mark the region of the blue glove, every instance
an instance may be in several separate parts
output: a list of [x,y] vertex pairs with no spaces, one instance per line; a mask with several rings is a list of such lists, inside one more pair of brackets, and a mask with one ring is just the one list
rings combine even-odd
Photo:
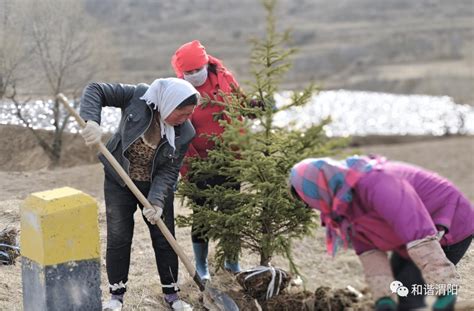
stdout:
[[396,311],[397,309],[397,305],[395,301],[389,297],[383,297],[379,299],[378,299],[375,304],[375,311]]

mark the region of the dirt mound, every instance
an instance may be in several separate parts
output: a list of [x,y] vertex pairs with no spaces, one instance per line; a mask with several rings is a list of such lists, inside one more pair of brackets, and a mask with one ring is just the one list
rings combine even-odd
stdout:
[[288,310],[297,311],[313,311],[315,303],[314,295],[311,292],[305,291],[293,294],[286,293],[273,297],[269,300],[262,303],[262,310],[267,311],[290,311]]
[[[32,132],[26,128],[21,126],[5,125],[0,125],[0,144],[2,147],[0,150],[0,170],[5,171],[22,171],[37,170],[51,166],[51,161],[38,143]],[[94,150],[85,146],[82,137],[77,134],[65,133],[63,140],[63,147],[61,159],[59,165],[61,167],[70,167],[78,165],[94,163],[98,161]],[[37,133],[48,142],[52,142],[53,134],[51,131],[37,130]]]
[[0,228],[0,264],[10,265],[15,263],[16,258],[20,255],[19,251],[18,242],[18,233],[17,229],[13,228],[8,228],[3,229]]
[[266,311],[326,311],[326,310],[341,311],[349,310],[360,311],[373,310],[373,302],[370,295],[365,295],[361,293],[355,293],[348,289],[336,288],[331,288],[327,286],[323,286],[316,289],[315,293],[305,290],[291,292],[287,289],[268,300],[263,300],[257,301],[247,294],[249,290],[234,290],[226,292],[234,300],[241,310],[255,311],[259,310]]
[[315,293],[315,311],[334,310],[340,310],[342,311],[352,306],[356,301],[357,303],[357,298],[355,294],[346,289],[338,289],[334,290],[328,287],[319,287]]

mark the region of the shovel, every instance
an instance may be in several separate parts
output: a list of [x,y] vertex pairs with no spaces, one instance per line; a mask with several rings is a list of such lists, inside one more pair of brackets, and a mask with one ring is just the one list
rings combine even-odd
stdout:
[[[211,287],[208,282],[206,282],[200,278],[194,267],[181,248],[162,220],[160,218],[156,224],[164,236],[186,268],[189,274],[202,292],[210,299],[212,300],[213,309],[220,311],[239,311],[238,307],[232,298],[223,292]],[[151,204],[136,186],[122,167],[101,141],[97,145],[99,150],[106,158],[123,180],[129,188],[143,205],[143,206],[151,208]],[[82,129],[86,126],[85,122],[80,116],[70,105],[66,97],[61,93],[57,95],[58,99],[76,120]]]

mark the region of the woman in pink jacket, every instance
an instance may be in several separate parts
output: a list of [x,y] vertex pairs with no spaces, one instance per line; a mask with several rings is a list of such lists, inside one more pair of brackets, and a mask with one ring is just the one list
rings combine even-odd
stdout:
[[[364,157],[352,156],[340,162],[329,158],[307,159],[296,164],[291,170],[290,183],[292,194],[310,207],[319,211],[322,223],[326,228],[326,243],[328,251],[334,255],[340,246],[351,244],[361,261],[368,285],[376,302],[376,310],[397,310],[396,297],[398,293],[398,310],[409,310],[425,306],[424,296],[429,294],[438,296],[433,310],[452,310],[456,299],[457,287],[455,266],[464,255],[470,245],[474,231],[474,209],[463,194],[449,181],[432,172],[405,163],[388,161],[380,157]],[[389,261],[386,254],[387,250],[394,252]]]

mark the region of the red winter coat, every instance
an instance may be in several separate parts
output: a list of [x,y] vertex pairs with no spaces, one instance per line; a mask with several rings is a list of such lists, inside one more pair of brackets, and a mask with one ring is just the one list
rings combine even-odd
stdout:
[[[214,115],[219,113],[225,108],[220,105],[215,105],[209,103],[204,105],[198,105],[191,116],[190,120],[196,131],[196,136],[192,141],[186,154],[186,158],[193,157],[207,158],[209,150],[214,149],[214,143],[209,139],[209,135],[221,135],[224,129],[215,118]],[[208,78],[204,84],[196,88],[204,99],[208,98],[215,101],[224,102],[223,98],[219,94],[222,92],[228,94],[239,87],[237,82],[230,71],[225,68],[219,60],[209,55],[209,64],[216,66],[217,75],[208,69]],[[185,160],[180,172],[183,177],[187,174],[189,167]]]

